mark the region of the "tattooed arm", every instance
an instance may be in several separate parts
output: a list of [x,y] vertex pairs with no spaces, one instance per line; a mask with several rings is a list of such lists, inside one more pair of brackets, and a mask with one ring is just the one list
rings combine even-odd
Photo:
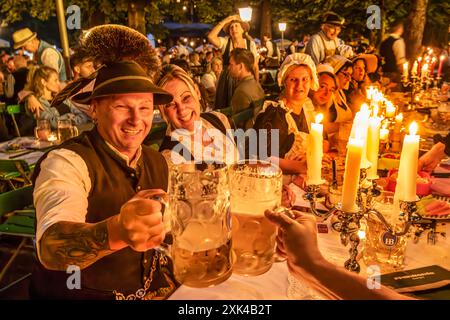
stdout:
[[165,234],[162,221],[161,206],[159,202],[148,199],[153,196],[164,194],[163,190],[142,190],[122,206],[120,213],[97,223],[81,223],[65,221],[56,222],[45,231],[40,241],[40,262],[49,270],[66,270],[69,265],[76,265],[83,269],[94,263],[98,260],[116,251],[129,246],[136,251],[146,251],[157,246],[163,241]]

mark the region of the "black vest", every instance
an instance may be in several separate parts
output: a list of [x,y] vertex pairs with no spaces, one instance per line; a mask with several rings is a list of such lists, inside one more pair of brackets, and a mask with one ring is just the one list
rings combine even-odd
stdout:
[[384,61],[383,68],[383,72],[399,72],[396,62],[395,53],[394,55],[393,46],[394,44],[398,39],[391,36],[382,42],[382,43],[380,47],[380,55],[383,57]]
[[[88,206],[86,218],[86,223],[96,223],[119,213],[121,206],[136,194],[139,190],[159,188],[167,191],[168,179],[168,169],[164,158],[157,152],[146,146],[142,145],[142,154],[135,169],[128,167],[124,161],[108,147],[95,129],[66,142],[58,147],[74,151],[83,158],[87,166],[92,187],[88,199]],[[81,289],[68,290],[66,284],[67,279],[70,275],[65,272],[47,270],[38,261],[33,272],[32,283],[30,293],[32,297],[55,299],[114,299],[113,290],[127,295],[132,294],[142,287],[149,274],[154,252],[150,250],[144,253],[137,252],[128,247],[102,258],[93,264],[81,271]],[[172,265],[170,260],[165,264],[157,259],[157,267],[151,284],[150,291],[154,292],[159,289],[154,298],[164,299],[178,286],[173,279]],[[46,155],[36,165],[34,178],[38,177],[40,170],[40,163],[45,159]]]

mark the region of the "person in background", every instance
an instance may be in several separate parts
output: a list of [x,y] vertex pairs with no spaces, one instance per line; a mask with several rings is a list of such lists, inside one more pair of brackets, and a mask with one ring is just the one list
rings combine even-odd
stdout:
[[[257,81],[259,81],[259,75],[258,56],[255,42],[247,34],[250,28],[250,25],[240,19],[239,15],[233,15],[224,19],[211,30],[208,36],[209,42],[220,49],[223,55],[223,71],[219,80],[217,88],[217,92],[215,102],[215,107],[218,109],[226,108],[230,107],[235,85],[235,84],[229,72],[230,52],[236,48],[241,48],[250,50],[254,56],[254,61],[255,61],[253,73]],[[227,35],[226,37],[219,37],[219,33],[223,29]]]
[[391,78],[395,82],[399,82],[403,64],[406,62],[406,55],[405,42],[403,38],[401,37],[404,31],[404,24],[402,20],[396,20],[389,28],[390,33],[388,37],[381,43],[380,50],[380,54],[384,61],[383,66],[383,74],[387,77]]
[[324,126],[324,132],[329,135],[338,131],[339,127],[337,124],[333,123],[332,118],[330,111],[331,106],[333,101],[333,97],[338,88],[338,80],[334,73],[333,67],[328,64],[319,64],[317,67],[319,86],[318,90],[310,90],[309,96],[314,106],[316,113],[322,113],[324,116],[323,122]]
[[349,105],[344,91],[349,88],[349,85],[352,78],[353,70],[353,65],[351,61],[339,55],[333,55],[335,56],[328,57],[325,62],[329,64],[333,67],[334,73],[337,77],[338,81],[338,88],[333,97],[333,102],[330,108],[330,121],[339,123],[342,122],[347,122],[353,120],[353,112],[356,112],[360,110],[352,110]]
[[75,53],[71,55],[70,60],[70,64],[72,69],[73,75],[73,79],[74,81],[80,78],[81,77],[86,78],[90,76],[95,70],[94,62],[92,58],[84,54],[80,51],[75,51]]
[[223,66],[222,65],[222,60],[218,57],[214,57],[208,66],[208,71],[201,77],[201,82],[207,93],[207,102],[211,109],[214,109],[215,98],[216,94],[218,80],[222,71]]
[[325,61],[326,58],[335,55],[340,54],[340,47],[344,44],[342,40],[338,38],[338,34],[339,35],[345,22],[344,18],[332,12],[330,12],[325,15],[321,27],[321,31],[313,35],[308,42],[306,48],[305,53],[311,56],[316,65]]
[[[236,48],[231,52],[229,66],[230,74],[236,81],[236,86],[231,101],[232,115],[236,114],[246,109],[256,105],[258,106],[262,106],[264,96],[264,91],[259,83],[255,79],[253,74],[254,56],[248,49]],[[237,124],[236,125],[241,126],[241,124]]]
[[47,66],[40,66],[29,71],[28,80],[26,89],[34,93],[44,108],[36,119],[48,119],[53,129],[56,129],[58,120],[67,119],[71,120],[76,125],[81,125],[90,122],[90,118],[67,100],[63,103],[52,107],[51,103],[54,97],[60,90],[60,85],[57,71]]
[[289,47],[288,54],[289,56],[289,54],[293,54],[297,52],[298,40],[294,39],[296,40],[293,40]]
[[[273,133],[273,129],[279,129],[279,146],[277,155],[272,155],[271,144],[267,142],[267,148],[266,153],[270,161],[277,162],[285,174],[297,174],[306,172],[306,160],[305,153],[307,149],[306,140],[309,133],[310,124],[314,121],[314,106],[312,102],[308,97],[309,91],[319,89],[319,85],[315,65],[310,56],[306,54],[298,53],[287,56],[280,68],[278,75],[278,84],[282,89],[278,102],[270,101],[265,101],[263,109],[257,116],[255,121],[254,130],[267,129],[269,135],[266,141],[271,141],[271,136]],[[260,149],[259,154],[263,154]]]

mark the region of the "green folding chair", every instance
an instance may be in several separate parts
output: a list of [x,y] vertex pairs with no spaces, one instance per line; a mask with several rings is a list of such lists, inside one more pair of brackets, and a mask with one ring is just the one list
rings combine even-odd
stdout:
[[29,166],[25,160],[14,159],[16,160],[5,160],[1,159],[0,162],[0,181],[6,181],[12,189],[16,189],[16,185],[12,181],[18,181],[24,185],[30,185],[31,183],[30,177],[32,170],[34,166]]
[[[0,272],[0,284],[4,277],[21,250],[26,244],[27,240],[35,238],[35,211],[32,206],[33,202],[33,190],[32,185],[28,186],[0,194],[0,218],[3,222],[0,226],[0,236],[5,235],[19,236],[23,238],[14,252]],[[30,273],[0,289],[0,292],[23,280],[32,274]]]
[[21,135],[17,122],[15,118],[15,114],[19,114],[23,111],[22,110],[20,105],[8,105],[6,108],[7,113],[10,115],[13,121],[14,126],[16,133],[18,137],[21,137]]

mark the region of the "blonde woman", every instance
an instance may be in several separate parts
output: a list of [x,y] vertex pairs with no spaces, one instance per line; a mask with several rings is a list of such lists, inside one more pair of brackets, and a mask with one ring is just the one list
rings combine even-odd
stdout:
[[198,87],[187,73],[179,67],[174,65],[167,65],[163,67],[162,73],[157,85],[169,93],[173,96],[173,101],[168,104],[160,106],[161,115],[168,124],[166,135],[160,147],[160,151],[169,161],[169,163],[182,163],[191,161],[202,162],[231,163],[238,159],[237,150],[232,137],[226,132],[231,128],[226,116],[218,112],[201,113],[201,96]]

